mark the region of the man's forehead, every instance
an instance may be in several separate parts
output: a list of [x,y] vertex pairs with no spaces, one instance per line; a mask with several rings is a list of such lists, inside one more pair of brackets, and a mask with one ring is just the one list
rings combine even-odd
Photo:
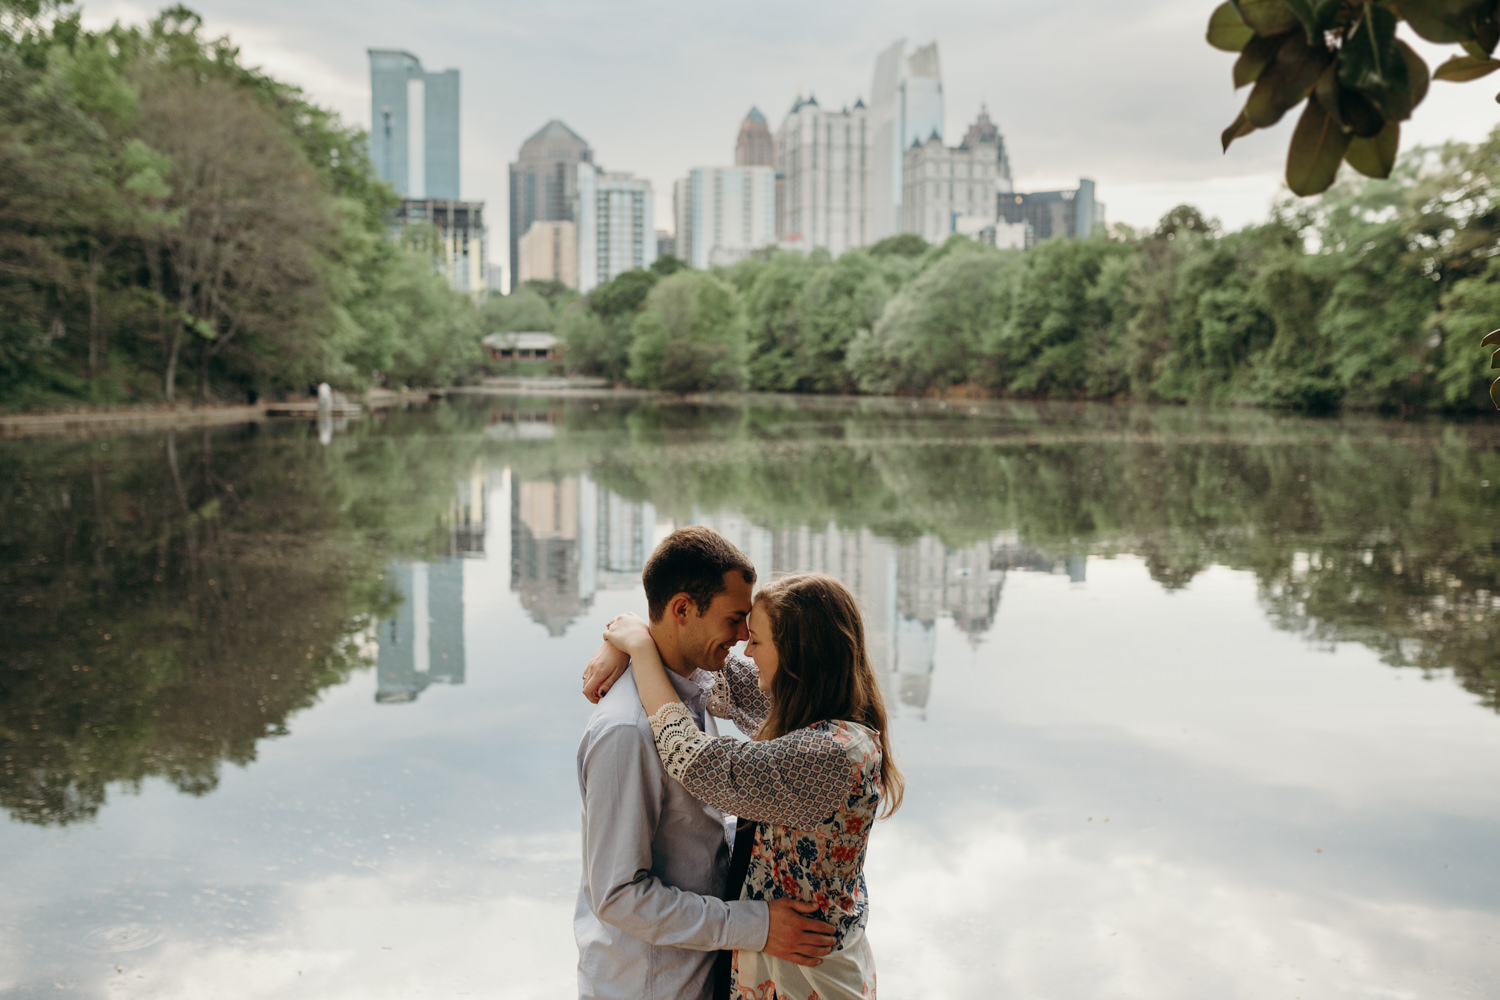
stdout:
[[712,609],[727,614],[749,615],[752,604],[752,586],[736,573],[729,577],[726,588],[717,595],[711,604]]

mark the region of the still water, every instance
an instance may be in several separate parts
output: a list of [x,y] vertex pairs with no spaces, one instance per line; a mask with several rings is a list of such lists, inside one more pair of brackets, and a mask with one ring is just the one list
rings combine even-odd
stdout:
[[894,741],[910,781],[905,809],[875,830],[869,861],[873,941],[883,998],[1440,998],[1496,996],[1500,960],[1500,429],[1203,411],[871,402],[703,406],[634,400],[489,397],[325,428],[283,425],[0,444],[0,993],[0,997],[214,998],[567,997],[574,986],[571,914],[579,864],[574,749],[590,708],[577,694],[580,670],[609,616],[643,607],[638,574],[654,543],[678,524],[706,522],[737,541],[765,576],[808,567],[836,573],[859,594],[891,702]]

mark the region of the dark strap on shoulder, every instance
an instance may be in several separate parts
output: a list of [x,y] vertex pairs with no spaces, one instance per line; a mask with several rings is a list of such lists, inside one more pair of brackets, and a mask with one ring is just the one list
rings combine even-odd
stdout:
[[[741,894],[751,855],[758,824],[740,817],[736,822],[736,830],[728,880],[723,897],[726,901],[738,900]],[[732,964],[732,950],[720,950],[716,956],[713,971],[713,1000],[729,1000],[731,988]]]

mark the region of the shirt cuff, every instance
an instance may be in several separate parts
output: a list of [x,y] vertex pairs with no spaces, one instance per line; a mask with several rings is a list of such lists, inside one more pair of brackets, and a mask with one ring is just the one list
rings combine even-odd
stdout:
[[769,904],[762,900],[737,900],[728,902],[729,916],[726,927],[726,949],[762,952],[767,944],[769,930]]

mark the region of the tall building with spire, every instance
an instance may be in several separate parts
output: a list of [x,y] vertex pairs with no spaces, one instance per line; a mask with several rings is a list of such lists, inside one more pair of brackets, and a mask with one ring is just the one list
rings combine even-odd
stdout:
[[947,148],[934,130],[925,142],[913,142],[903,156],[902,231],[919,234],[930,243],[941,243],[955,233],[975,236],[995,245],[1022,246],[1026,243],[1024,226],[1012,231],[999,221],[997,199],[1011,193],[1012,187],[1001,135],[984,109],[968,131],[960,145]]
[[574,215],[578,192],[578,164],[593,164],[593,153],[587,142],[561,121],[553,119],[522,144],[516,162],[510,165],[509,261],[510,289],[514,290],[520,286],[520,239],[536,221],[577,221]]
[[739,132],[736,147],[735,166],[775,166],[774,146],[772,136],[766,119],[757,107],[752,107],[743,120]]
[[877,56],[871,87],[870,242],[877,241],[902,230],[903,156],[912,143],[926,143],[934,133],[941,141],[944,136],[944,108],[939,56],[936,41],[910,51],[902,38]]
[[973,149],[983,144],[992,145],[995,149],[998,166],[997,171],[997,182],[1000,191],[1012,191],[1012,171],[1004,138],[997,124],[990,118],[986,105],[982,104],[977,120],[967,129],[960,148]]

